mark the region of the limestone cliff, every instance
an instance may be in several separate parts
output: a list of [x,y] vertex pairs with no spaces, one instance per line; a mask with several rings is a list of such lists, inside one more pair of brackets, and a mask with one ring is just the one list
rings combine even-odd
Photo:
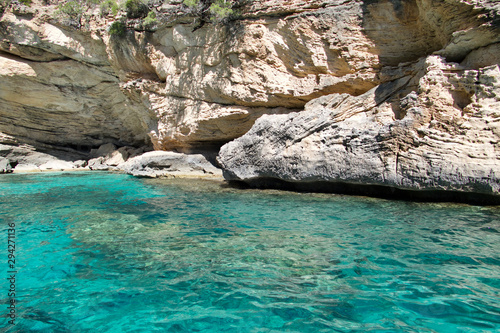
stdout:
[[377,54],[377,59],[369,64],[370,69],[377,71],[377,86],[361,95],[345,92],[335,93],[312,100],[305,106],[305,110],[297,114],[261,117],[249,133],[222,147],[219,158],[228,178],[268,186],[277,184],[276,180],[288,182],[289,187],[301,189],[301,185],[321,184],[322,188],[350,188],[354,185],[382,185],[400,189],[413,190],[469,192],[500,195],[500,97],[500,57],[498,3],[476,2],[475,6],[458,1],[366,1],[361,4],[364,32],[373,45],[372,51]]
[[219,159],[229,178],[244,180],[267,177],[297,182],[316,180],[386,185],[411,189],[444,189],[498,193],[499,158],[499,120],[500,2],[492,0],[334,0],[248,1],[237,18],[225,25],[205,24],[199,30],[197,19],[187,12],[181,1],[153,1],[159,22],[158,26],[146,32],[139,20],[127,20],[128,29],[124,36],[110,36],[109,25],[120,17],[100,16],[98,9],[88,10],[77,26],[58,17],[55,4],[34,0],[30,8],[16,3],[4,9],[0,22],[0,136],[7,143],[25,143],[50,149],[68,149],[84,151],[110,142],[118,146],[151,146],[158,150],[184,150],[217,147],[240,137],[222,148]]

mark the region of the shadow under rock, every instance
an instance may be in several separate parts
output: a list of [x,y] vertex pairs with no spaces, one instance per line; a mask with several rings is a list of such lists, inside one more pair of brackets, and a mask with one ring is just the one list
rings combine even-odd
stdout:
[[229,181],[227,186],[239,189],[274,189],[297,192],[342,194],[351,195],[366,196],[385,199],[422,202],[451,202],[485,206],[492,205],[500,205],[500,196],[481,193],[476,193],[453,191],[429,190],[408,190],[400,189],[388,186],[376,185],[356,184],[341,182],[313,181],[309,182],[290,182],[274,178],[261,178],[245,181]]

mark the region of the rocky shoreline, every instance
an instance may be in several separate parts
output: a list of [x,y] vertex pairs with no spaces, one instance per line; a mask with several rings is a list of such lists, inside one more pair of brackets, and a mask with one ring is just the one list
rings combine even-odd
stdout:
[[[75,170],[107,170],[125,172],[141,177],[213,177],[257,187],[276,187],[294,190],[338,192],[435,200],[494,202],[500,197],[500,3],[495,0],[468,0],[294,1],[257,0],[243,3],[238,15],[224,24],[201,24],[180,0],[151,2],[147,10],[158,18],[154,29],[144,30],[140,18],[129,19],[124,10],[104,15],[93,1],[84,8],[78,27],[59,17],[59,2],[34,0],[27,5],[14,1],[4,2],[0,9],[0,172]],[[111,27],[121,21],[124,33],[113,36]]]
[[[313,188],[312,184],[331,183],[333,188],[345,183],[362,188],[378,186],[429,194],[430,198],[441,195],[446,198],[451,197],[445,193],[470,193],[500,198],[500,153],[498,149],[500,129],[498,120],[500,115],[500,69],[498,65],[485,67],[480,70],[469,69],[462,65],[448,62],[438,56],[430,56],[416,65],[411,75],[381,85],[359,96],[350,96],[346,94],[334,94],[313,100],[305,106],[305,110],[296,114],[263,116],[255,124],[252,129],[243,136],[223,146],[218,158],[227,179],[243,181],[249,183],[265,183],[260,179],[274,179],[300,187]],[[463,108],[461,115],[452,115],[453,110],[441,110],[438,114],[435,109],[446,103],[449,93],[446,89],[436,90],[436,86],[455,85],[452,91],[457,94],[462,89],[471,89],[469,96],[471,102]],[[475,79],[467,84],[469,75]],[[396,109],[400,117],[393,117]]]
[[[313,192],[368,196],[396,200],[420,201],[425,202],[453,202],[477,205],[500,205],[500,195],[470,191],[447,190],[435,188],[414,189],[402,188],[367,182],[346,182],[341,180],[331,181],[320,179],[303,181],[299,180],[286,180],[276,177],[253,177],[242,180],[220,167],[213,152],[202,154],[190,154],[161,151],[149,151],[145,152],[141,149],[126,147],[118,148],[111,144],[107,144],[91,152],[88,159],[71,160],[68,156],[76,157],[69,154],[63,159],[25,147],[16,149],[8,147],[16,152],[7,155],[10,159],[0,156],[0,173],[65,172],[92,171],[104,171],[126,173],[135,177],[150,178],[177,178],[206,179],[226,182],[229,186],[239,188],[272,189],[299,192]],[[0,149],[4,154],[8,146],[0,145]]]
[[80,156],[75,160],[76,153],[58,157],[50,154],[40,152],[29,146],[20,147],[0,145],[0,152],[6,157],[0,157],[0,173],[46,172],[63,171],[103,171],[124,172],[137,177],[145,177],[156,178],[160,177],[191,178],[210,178],[223,180],[222,170],[216,167],[209,161],[210,157],[199,154],[189,154],[161,151],[144,151],[144,148],[122,147],[118,148],[112,144],[106,144],[92,151],[85,156]]
[[449,202],[483,206],[493,206],[500,205],[500,196],[491,194],[442,190],[411,190],[398,188],[389,186],[340,182],[316,181],[300,182],[286,181],[276,178],[260,178],[242,181],[240,180],[229,180],[225,179],[232,187],[247,189],[247,188],[263,190],[266,189],[272,189],[302,193],[323,193],[347,195],[364,196],[385,199],[389,200],[421,202]]

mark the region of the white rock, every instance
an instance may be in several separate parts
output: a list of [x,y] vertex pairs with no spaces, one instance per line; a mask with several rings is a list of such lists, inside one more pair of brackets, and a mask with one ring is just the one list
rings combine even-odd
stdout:
[[75,168],[74,164],[70,162],[59,160],[54,160],[45,163],[39,166],[40,171],[41,170],[69,170]]
[[14,172],[39,172],[41,171],[39,167],[37,165],[33,164],[19,164],[14,168]]
[[207,177],[220,178],[222,175],[222,171],[214,166],[201,154],[185,154],[172,152],[158,151],[152,151],[130,159],[117,167],[125,172],[135,176],[152,177],[168,176],[187,177]]
[[3,173],[8,173],[12,172],[12,168],[11,167],[10,162],[8,159],[1,157],[0,158],[0,174]]
[[110,143],[107,143],[102,145],[97,149],[92,149],[90,153],[91,156],[96,157],[107,157],[111,155],[117,148],[114,144]]
[[106,156],[104,163],[111,166],[116,166],[120,164],[125,162],[128,159],[129,155],[128,148],[126,147],[122,147],[114,151]]

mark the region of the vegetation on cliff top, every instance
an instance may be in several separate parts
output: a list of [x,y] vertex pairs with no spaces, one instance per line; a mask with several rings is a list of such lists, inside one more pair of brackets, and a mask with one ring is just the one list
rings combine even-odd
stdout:
[[183,4],[190,8],[192,13],[199,18],[199,24],[192,30],[195,31],[205,25],[205,24],[210,22],[215,23],[224,23],[239,16],[238,15],[236,8],[240,7],[249,2],[249,0],[184,0]]
[[201,15],[206,15],[211,16],[212,20],[218,21],[222,20],[233,14],[233,6],[240,1],[228,0],[184,0],[183,3],[187,6],[191,8],[196,8]]
[[[171,0],[61,0],[42,0],[42,6],[57,6],[57,10],[54,12],[53,19],[65,25],[78,29],[85,29],[85,22],[90,22],[95,14],[112,21],[109,30],[110,34],[117,36],[125,35],[126,30],[130,28],[141,31],[154,31],[159,24],[172,17],[168,15],[161,9],[163,5],[170,4]],[[197,23],[192,31],[196,31],[208,23],[218,24],[225,23],[237,17],[237,9],[250,0],[183,0],[180,9],[175,15],[184,14],[194,17]],[[32,6],[34,0],[0,0],[0,12],[12,5],[17,6],[21,5]],[[178,5],[179,1],[173,3]]]

